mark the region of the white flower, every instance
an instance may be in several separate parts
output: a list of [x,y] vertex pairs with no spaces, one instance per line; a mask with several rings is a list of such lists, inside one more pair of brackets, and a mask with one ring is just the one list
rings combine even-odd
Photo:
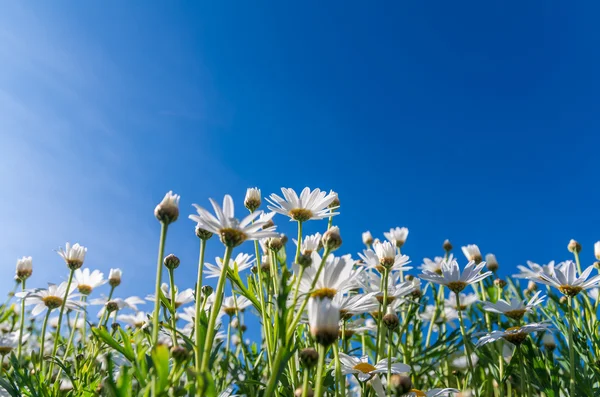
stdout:
[[513,344],[517,345],[521,343],[526,339],[527,335],[534,332],[545,331],[549,330],[549,325],[545,323],[533,323],[518,327],[511,327],[504,331],[497,330],[485,335],[477,342],[476,346],[479,347],[485,344],[496,341],[500,339],[503,339]]
[[330,210],[329,205],[337,199],[337,195],[333,192],[327,193],[317,188],[311,192],[310,188],[305,187],[299,197],[293,189],[289,188],[280,188],[285,198],[282,198],[276,194],[271,194],[267,200],[271,205],[268,206],[269,209],[283,215],[288,216],[293,220],[302,222],[314,219],[317,220],[340,214],[333,211],[336,207]]
[[463,246],[462,249],[463,253],[467,259],[469,261],[473,261],[477,263],[481,262],[483,258],[478,246],[474,244],[469,244],[471,245]]
[[600,261],[600,241],[599,241],[594,244],[594,251],[596,259]]
[[9,333],[0,335],[0,355],[2,358],[13,350],[18,347],[18,335],[15,331],[15,333]]
[[367,250],[363,250],[363,254],[358,254],[360,258],[364,261],[367,267],[374,268],[381,272],[385,269],[397,271],[404,271],[412,269],[412,267],[406,266],[410,262],[408,256],[396,253],[396,249],[392,243],[387,241],[383,243],[373,243],[374,250],[369,249]]
[[77,243],[72,246],[67,241],[65,249],[60,248],[57,252],[63,259],[67,265],[71,269],[78,269],[83,265],[85,257],[87,250],[87,248]]
[[24,280],[30,277],[32,273],[32,256],[26,257],[25,256],[17,260],[16,269],[16,274],[15,279],[19,281]]
[[[138,305],[146,303],[144,300],[136,296],[132,296],[124,299],[120,298],[112,298],[111,301],[116,303],[119,311],[120,310],[127,308],[131,309],[137,312],[138,310]],[[105,306],[108,301],[107,297],[101,297],[103,298],[98,298],[91,301],[90,302],[91,305],[103,305],[99,312],[97,316],[99,319],[103,316],[106,310]]]
[[[345,338],[349,338],[356,334],[360,335],[366,332],[375,331],[377,330],[377,324],[373,321],[369,321],[363,318],[360,318],[353,321],[347,321],[345,325]],[[340,331],[341,334],[341,328]]]
[[[342,369],[342,375],[352,374],[356,375],[360,381],[364,382],[370,379],[373,375],[381,373],[386,373],[388,368],[388,359],[383,359],[374,365],[370,364],[369,361],[368,356],[364,356],[360,358],[350,356],[343,353],[339,353],[340,362]],[[391,365],[391,370],[392,374],[407,373],[411,371],[411,367],[403,363],[393,362]]]
[[506,315],[508,317],[519,321],[528,312],[532,312],[534,307],[542,303],[546,296],[539,297],[542,291],[538,291],[528,302],[513,298],[510,303],[500,298],[496,303],[487,302],[483,302],[483,309],[487,311]]
[[[249,268],[251,268],[255,261],[252,255],[247,254],[243,253],[239,253],[235,258],[232,263],[230,262],[228,268],[233,270],[237,268],[237,272],[240,272]],[[215,278],[220,276],[223,268],[223,260],[218,257],[214,259],[218,265],[214,265],[209,263],[205,263],[205,272],[206,278]]]
[[373,237],[370,231],[367,231],[362,233],[362,240],[364,244],[368,246],[373,243]]
[[117,268],[113,269],[111,267],[109,274],[109,284],[114,287],[120,285],[122,276],[122,272],[121,269]]
[[[304,255],[310,255],[314,252],[319,250],[321,247],[322,235],[318,232],[313,235],[310,235],[303,237],[301,245],[301,253]],[[297,247],[298,242],[296,239],[293,240]]]
[[353,315],[373,312],[379,310],[379,303],[375,298],[375,293],[364,293],[366,294],[348,295],[336,294],[333,299],[333,303],[338,306],[342,317],[350,318]]
[[485,262],[486,260],[488,270],[495,271],[498,269],[499,265],[497,259],[494,254],[490,254],[492,253],[485,255]]
[[423,258],[423,264],[418,268],[422,271],[428,270],[428,271],[433,273],[442,274],[442,264],[444,261],[449,262],[453,262],[454,258],[452,254],[450,254],[447,260],[444,259],[444,257],[436,257],[432,260],[428,258]]
[[252,303],[249,299],[243,296],[239,295],[237,296],[232,296],[224,298],[222,303],[221,310],[224,313],[230,316],[234,315],[238,311],[242,312],[246,309],[252,305]]
[[91,274],[89,268],[82,269],[77,269],[74,274],[74,279],[75,277],[77,287],[80,293],[84,295],[88,295],[96,288],[106,283],[108,281],[103,278],[104,274],[98,270],[94,270]]
[[[469,294],[459,293],[460,303],[460,309],[465,311],[467,307],[468,307],[479,300],[476,294]],[[445,305],[454,309],[457,309],[456,295],[454,292],[450,292],[449,297],[445,301]]]
[[[350,255],[346,255],[338,257],[331,254],[326,258],[324,266],[312,291],[311,287],[321,261],[321,256],[316,252],[312,252],[312,261],[313,265],[305,268],[299,287],[299,293],[304,294],[310,293],[314,297],[327,297],[331,299],[338,293],[343,293],[356,287],[358,278],[363,269],[354,269],[353,261]],[[299,265],[293,264],[294,271],[297,275],[300,270]]]
[[[194,291],[190,288],[186,289],[180,293],[177,287],[175,287],[175,307],[176,309],[183,305],[194,301]],[[169,285],[166,283],[162,283],[161,288],[163,295],[170,303],[171,299],[171,294]],[[154,294],[146,296],[146,300],[151,301],[155,301],[156,298]]]
[[[51,310],[61,307],[67,291],[67,282],[64,282],[59,285],[51,284],[49,283],[48,289],[36,289],[15,294],[16,297],[25,299],[25,305],[35,305],[32,311],[32,316],[36,316],[45,311],[46,309]],[[67,295],[67,299],[65,303],[65,308],[76,311],[80,311],[82,308],[82,303],[72,299],[78,295],[72,293],[76,287],[74,284],[72,284]]]
[[308,312],[310,331],[313,338],[320,344],[328,346],[338,338],[340,314],[339,308],[332,303],[331,299],[325,298],[310,298],[308,304]]
[[245,207],[252,212],[253,212],[260,207],[261,203],[261,193],[260,189],[256,188],[248,188],[246,192],[244,203]]
[[179,213],[179,204],[180,196],[175,194],[170,190],[164,197],[162,201],[155,207],[154,214],[158,220],[167,224],[171,223],[177,220]]
[[404,244],[409,233],[408,228],[404,227],[400,228],[399,226],[395,228],[391,228],[389,232],[385,232],[384,235],[387,240],[394,244],[398,247],[400,247]]
[[[400,273],[393,273],[389,276],[388,289],[388,303],[412,293],[420,289],[420,279],[416,278],[402,282],[400,280]],[[382,278],[379,273],[373,272],[363,273],[360,275],[359,284],[362,285],[366,292],[374,293],[376,298],[379,302],[383,302],[383,291],[381,290]]]
[[[461,354],[451,360],[451,366],[460,370],[465,370],[469,369],[469,360],[467,359],[467,355],[463,353],[461,353]],[[470,357],[472,362],[473,366],[476,366],[478,362],[479,358],[476,353],[471,353]]]
[[[433,329],[437,330],[439,325],[444,324],[449,324],[453,326],[452,322],[458,318],[458,313],[455,308],[448,307],[444,307],[441,311],[437,313]],[[418,316],[425,322],[431,322],[436,308],[434,305],[427,305],[424,312]]]
[[456,292],[460,292],[469,285],[482,280],[492,274],[491,272],[480,273],[485,265],[485,262],[481,262],[477,264],[473,261],[469,261],[461,275],[458,264],[454,259],[450,262],[442,262],[442,275],[424,269],[423,272],[419,277],[425,280],[435,283],[448,286],[451,291]]
[[542,273],[550,276],[554,276],[555,262],[551,261],[546,265],[540,265],[531,261],[527,261],[528,268],[518,264],[517,268],[522,272],[513,276],[516,278],[520,278],[536,280],[539,279],[539,274]]
[[138,311],[135,315],[123,314],[119,314],[117,318],[118,321],[126,323],[136,328],[141,328],[148,323],[148,319],[147,314],[142,311]]
[[267,214],[256,222],[252,223],[255,219],[263,214],[262,211],[254,212],[247,216],[240,222],[234,215],[234,204],[230,195],[225,195],[222,209],[212,198],[210,201],[217,216],[217,218],[200,206],[193,204],[197,211],[198,215],[190,215],[189,218],[197,222],[199,227],[212,233],[219,235],[222,242],[229,247],[235,247],[247,240],[255,240],[268,237],[277,237],[278,235],[274,230],[275,226],[264,228],[275,214],[273,213]]
[[539,274],[539,279],[535,280],[536,281],[557,288],[565,295],[573,297],[583,290],[600,286],[600,275],[597,275],[588,280],[588,278],[594,267],[593,265],[584,270],[581,275],[577,278],[576,264],[572,261],[568,261],[562,266],[555,268],[555,273],[553,276],[542,273]]

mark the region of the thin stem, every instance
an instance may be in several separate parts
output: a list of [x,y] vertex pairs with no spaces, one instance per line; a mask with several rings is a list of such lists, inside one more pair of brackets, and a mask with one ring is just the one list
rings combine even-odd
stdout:
[[323,345],[318,345],[319,356],[318,361],[317,372],[315,380],[316,388],[315,393],[315,397],[323,397],[323,376],[325,359],[326,349]]
[[[106,326],[108,319],[109,315],[110,315],[106,309],[105,310],[102,316],[100,323],[102,326]],[[114,292],[115,286],[111,286],[111,289],[108,296],[107,301],[108,302],[111,300]]]
[[522,350],[521,345],[519,345],[518,348],[520,359],[520,380],[521,394],[525,396],[529,395],[528,391],[526,388],[525,377],[525,373],[524,366],[525,368],[524,357]]
[[339,348],[337,343],[333,343],[333,350],[335,363],[336,393],[336,397],[338,394],[338,390],[340,396],[345,397],[346,394],[345,389],[345,379],[343,378],[341,365],[339,353]]
[[308,396],[309,382],[309,372],[310,372],[308,368],[305,368],[304,372],[303,373],[302,394],[302,397],[306,397]]
[[298,263],[301,252],[302,236],[303,238],[302,231],[302,226],[304,224],[300,221],[298,221],[298,226],[297,245],[296,254],[295,258],[295,262]]
[[198,270],[195,294],[195,331],[194,329],[195,337],[195,364],[196,372],[199,373],[201,364],[201,355],[202,347],[200,335],[200,321],[202,310],[202,303],[207,299],[202,297],[202,279],[206,244],[207,240],[201,238],[200,243],[200,249],[198,265]]
[[41,332],[40,351],[40,373],[43,374],[44,372],[44,353],[45,339],[45,335],[47,327],[48,319],[51,311],[52,310],[48,309],[44,319]]
[[170,289],[171,311],[170,309],[171,315],[171,319],[172,335],[173,345],[176,346],[178,345],[177,338],[177,333],[176,326],[177,322],[176,313],[177,312],[176,305],[176,290],[174,278],[174,269],[168,269],[170,282]]
[[[58,347],[58,342],[60,338],[60,334],[63,315],[64,315],[64,311],[71,286],[75,270],[71,269],[69,275],[67,286],[62,302],[57,325],[56,334],[54,342],[54,346],[52,352],[52,356],[56,358]],[[51,376],[54,365],[54,361],[51,361],[49,369],[49,373]]]
[[435,285],[432,282],[433,291],[433,295],[435,298],[435,307],[433,312],[432,317],[429,323],[428,328],[425,345],[425,348],[428,348],[430,343],[430,339],[432,334],[432,330],[436,320],[437,320],[437,316],[439,308],[439,301]]
[[153,346],[157,345],[159,332],[159,318],[160,314],[161,302],[160,297],[162,292],[161,290],[163,261],[165,244],[168,226],[168,223],[161,222],[161,227],[159,247],[157,263],[156,277],[155,298],[155,306],[153,315],[153,319],[152,338]]
[[223,261],[223,265],[215,293],[215,301],[211,308],[210,317],[206,333],[206,337],[204,347],[201,364],[201,372],[205,372],[208,368],[212,346],[214,341],[215,327],[217,318],[220,311],[223,298],[225,283],[227,279],[227,273],[231,256],[233,249],[232,247],[226,247],[225,253]]
[[378,328],[377,341],[376,348],[377,348],[375,357],[377,362],[379,357],[383,350],[384,342],[384,332],[382,324],[382,319],[385,315],[387,310],[388,290],[389,269],[385,267],[383,273],[382,286],[383,298],[381,306],[381,310],[379,314],[378,323]]
[[572,302],[573,298],[570,296],[568,297],[569,311],[569,326],[568,331],[569,345],[570,371],[570,395],[575,397],[575,373],[576,369],[575,364],[573,340],[573,311]]
[[388,335],[387,364],[387,375],[386,380],[387,378],[386,394],[388,397],[391,396],[391,378],[392,356],[392,348],[393,336],[393,332],[390,328],[390,330],[388,330]]
[[[66,360],[69,354],[69,350],[72,344],[73,344],[74,336],[75,333],[77,328],[77,324],[79,317],[80,312],[77,312],[76,315],[74,322],[74,326],[71,329],[70,335],[66,346],[65,351],[63,358],[63,361],[67,361]],[[80,299],[83,299],[83,295],[82,298]]]
[[[459,293],[455,293],[457,310],[458,314],[461,333],[462,336],[468,363],[471,374],[471,379],[473,379],[475,374],[474,372],[474,368],[470,354],[469,341],[467,337],[463,319],[462,310],[461,310]],[[472,390],[476,393],[476,387]]]
[[[19,335],[17,355],[17,356],[19,363],[21,359],[22,345],[22,341],[24,329],[25,311],[25,297],[23,297],[21,301],[21,313],[20,320]],[[26,285],[26,280],[24,277],[21,283],[23,293],[25,293]]]

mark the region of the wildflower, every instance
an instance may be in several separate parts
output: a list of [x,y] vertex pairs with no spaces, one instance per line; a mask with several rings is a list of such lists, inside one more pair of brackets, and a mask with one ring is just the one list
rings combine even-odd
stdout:
[[262,211],[254,212],[244,218],[241,222],[234,217],[234,204],[230,195],[225,195],[222,209],[212,198],[210,200],[217,217],[214,216],[206,210],[198,205],[194,204],[198,214],[190,215],[189,218],[197,222],[198,226],[211,233],[218,234],[223,244],[231,248],[235,247],[247,240],[254,240],[269,237],[275,237],[274,226],[263,228],[274,215],[274,213],[267,214],[256,222],[252,223],[255,219],[263,214]]
[[373,332],[377,330],[377,325],[374,321],[370,321],[363,318],[360,318],[353,321],[349,321],[345,323],[344,330],[340,329],[339,336],[346,339],[358,334],[359,335],[370,332]]
[[386,269],[393,271],[404,271],[412,269],[412,267],[406,266],[410,262],[408,256],[396,253],[396,250],[393,244],[387,241],[383,243],[373,243],[374,250],[369,249],[367,250],[363,250],[363,254],[358,254],[361,259],[365,262],[366,266],[374,268],[381,273]]
[[339,308],[332,303],[331,299],[325,298],[310,298],[308,304],[308,315],[311,335],[318,343],[324,346],[329,346],[338,338],[340,313]]
[[487,254],[485,258],[485,260],[487,264],[487,269],[493,272],[497,271],[499,267],[499,265],[496,258],[494,254]]
[[[247,254],[243,253],[240,253],[233,259],[233,263],[230,262],[228,268],[233,270],[237,269],[237,272],[240,272],[249,268],[254,264],[255,260],[252,255]],[[205,263],[205,272],[206,278],[214,278],[219,277],[222,271],[223,267],[223,261],[220,257],[215,258],[216,265]]]
[[409,233],[408,228],[404,227],[400,228],[399,226],[395,228],[391,228],[389,232],[385,232],[384,235],[387,240],[392,243],[399,248],[403,246]]
[[593,265],[584,270],[579,277],[577,277],[576,270],[576,264],[572,261],[567,261],[564,265],[554,269],[556,273],[552,276],[540,273],[537,281],[546,285],[553,286],[565,295],[573,297],[583,290],[600,286],[600,275],[597,275],[588,280],[588,278],[594,267]]
[[13,333],[9,333],[0,335],[0,356],[4,357],[4,356],[8,354],[13,350],[17,348],[19,343],[17,332]]
[[576,240],[572,239],[571,239],[569,243],[567,249],[568,247],[569,252],[576,253],[582,252],[581,251],[582,247],[581,246]]
[[[320,250],[322,247],[322,235],[319,233],[315,233],[314,235],[310,235],[303,237],[301,245],[301,251],[302,255],[310,255],[314,252]],[[298,241],[293,238],[294,243],[297,245]]]
[[[175,287],[175,307],[176,309],[183,305],[194,301],[194,291],[190,288],[183,291],[179,292],[177,287]],[[161,290],[165,298],[170,302],[171,298],[170,288],[168,284],[162,282]],[[151,301],[155,301],[156,299],[155,295],[151,294],[146,297],[146,300]]]
[[[460,370],[464,371],[469,369],[469,362],[468,358],[464,352],[463,352],[451,360],[451,366],[459,370]],[[470,362],[475,366],[477,365],[479,358],[476,353],[471,353],[470,356]]]
[[[312,297],[327,297],[331,299],[338,293],[344,293],[356,287],[360,284],[359,279],[363,269],[355,269],[353,265],[353,260],[349,254],[339,257],[335,257],[334,255],[330,255],[325,259],[325,263],[313,290],[310,289],[317,272],[317,266],[311,266],[306,268],[300,281],[299,290],[300,294],[306,294],[310,293]],[[317,253],[313,251],[312,258],[312,262],[317,265],[321,263],[321,256]],[[297,274],[300,268],[294,264],[294,270]]]
[[149,323],[147,315],[142,310],[133,315],[127,314],[118,314],[117,320],[121,322],[126,323],[136,328],[142,328]]
[[[64,282],[58,285],[48,283],[48,289],[37,289],[18,293],[14,295],[19,298],[25,299],[25,305],[35,305],[31,313],[34,317],[45,311],[46,309],[53,310],[61,307],[67,291],[67,282]],[[72,293],[76,287],[76,286],[72,284],[68,292],[65,304],[65,308],[71,310],[78,311],[82,309],[82,303],[73,299],[77,295],[72,295]]]
[[335,294],[333,301],[335,305],[339,307],[340,313],[342,318],[350,318],[354,315],[372,312],[379,309],[379,304],[375,297],[376,293],[365,293],[363,294],[351,295]]
[[399,325],[399,319],[393,307],[391,305],[387,307],[387,311],[385,315],[383,316],[382,321],[385,326],[389,329],[392,330],[398,327]]
[[179,215],[179,204],[180,196],[175,194],[170,190],[164,197],[162,201],[155,207],[154,213],[156,217],[159,221],[168,225],[169,224],[176,221]]
[[254,212],[260,207],[261,203],[261,193],[260,189],[256,188],[248,188],[245,196],[244,205],[250,212]]
[[418,268],[422,271],[428,270],[430,272],[436,273],[442,275],[442,264],[445,262],[451,262],[455,259],[451,253],[447,260],[442,257],[436,257],[432,260],[428,258],[423,258],[423,264]]
[[222,301],[221,311],[229,316],[233,316],[237,311],[243,312],[246,308],[251,307],[252,303],[249,299],[245,297],[240,295],[241,296],[232,296],[224,298],[223,303]]
[[449,296],[445,301],[445,306],[450,307],[454,309],[459,309],[462,311],[466,310],[469,306],[478,301],[478,298],[476,294],[467,294],[461,293],[459,294],[460,302],[460,307],[461,308],[457,307],[456,295],[454,292],[450,292]]
[[551,261],[546,265],[540,265],[536,263],[531,261],[527,261],[528,268],[519,264],[517,268],[522,272],[513,276],[516,278],[520,278],[527,279],[538,280],[540,273],[545,274],[549,276],[553,276],[555,271],[555,262]]
[[[400,298],[407,296],[420,288],[420,279],[407,280],[401,283],[399,273],[393,273],[390,277],[388,285],[388,304]],[[365,292],[374,293],[377,300],[382,303],[384,294],[381,290],[381,284],[382,278],[378,273],[372,272],[360,274],[358,283],[363,285]]]
[[[437,330],[439,325],[444,324],[448,324],[453,325],[452,322],[458,318],[458,313],[456,309],[449,307],[444,307],[442,311],[437,314],[433,330]],[[435,311],[438,309],[433,305],[427,305],[424,312],[419,315],[421,319],[425,322],[431,322]]]
[[504,331],[497,330],[485,335],[477,342],[476,346],[479,347],[485,344],[496,341],[500,339],[503,339],[513,344],[518,345],[522,343],[530,333],[542,331],[546,331],[549,329],[549,325],[545,323],[533,323],[522,326],[512,327],[507,329]]
[[114,269],[111,268],[109,274],[109,283],[112,287],[116,287],[120,285],[121,281],[122,273],[121,269],[118,268]]
[[503,314],[512,319],[519,320],[528,312],[532,312],[534,307],[542,303],[546,296],[539,297],[542,291],[537,291],[528,302],[513,298],[510,302],[500,299],[495,303],[487,302],[483,302],[483,309],[490,312]]
[[71,270],[79,269],[83,264],[87,250],[87,248],[77,243],[72,246],[67,242],[64,251],[61,247],[57,252],[63,259],[67,265]]
[[310,220],[317,220],[340,214],[328,206],[337,199],[337,195],[333,192],[327,193],[317,188],[311,192],[310,188],[305,187],[299,197],[293,189],[289,188],[281,188],[284,198],[282,198],[276,194],[271,194],[267,200],[271,205],[267,206],[270,210],[289,217],[294,221],[303,222]]
[[[340,363],[342,367],[342,375],[352,374],[356,375],[360,381],[364,382],[370,379],[375,375],[381,373],[386,373],[388,368],[388,359],[383,359],[374,365],[370,364],[369,361],[368,356],[364,356],[360,358],[353,357],[340,352]],[[410,366],[403,363],[395,362],[391,364],[391,370],[392,374],[406,373],[411,371]]]
[[332,251],[336,250],[342,245],[342,241],[339,229],[337,226],[331,226],[323,235],[322,240],[323,246],[327,248]]
[[317,364],[318,360],[318,352],[313,348],[305,348],[299,351],[300,362],[302,363],[303,367],[309,369],[313,367]]
[[553,335],[549,332],[548,332],[544,334],[542,338],[542,342],[544,346],[547,350],[552,351],[556,348],[556,343]]
[[362,240],[364,244],[368,246],[373,243],[373,237],[370,232],[371,231],[367,231],[362,233]]
[[103,273],[98,270],[94,270],[91,274],[89,268],[82,269],[77,269],[74,274],[78,291],[84,295],[88,295],[96,288],[106,283],[108,281],[103,279]]
[[469,244],[471,245],[463,246],[462,249],[463,253],[467,259],[468,261],[472,261],[476,263],[480,263],[483,260],[482,255],[480,251],[478,246],[474,244]]
[[[124,299],[120,298],[114,298],[110,301],[116,303],[118,311],[128,308],[138,312],[138,305],[146,303],[144,300],[136,296],[132,296]],[[108,301],[106,297],[101,297],[103,298],[98,298],[91,301],[90,302],[91,305],[101,305],[103,306],[100,310],[97,316],[98,318],[102,318],[106,310],[106,305]]]
[[594,250],[595,256],[598,261],[600,261],[600,241],[599,241],[594,244]]
[[451,251],[453,247],[451,243],[448,239],[446,239],[443,244],[443,248],[447,253]]
[[32,256],[26,257],[25,256],[17,260],[16,269],[16,274],[15,278],[17,281],[21,281],[25,280],[31,276],[32,272]]
[[454,259],[450,262],[442,262],[442,275],[424,269],[423,272],[419,277],[423,279],[437,284],[446,285],[452,291],[456,293],[460,292],[469,285],[482,280],[492,274],[491,272],[480,273],[485,265],[485,262],[481,262],[477,264],[473,261],[469,261],[461,275],[458,264]]
[[166,268],[173,270],[180,266],[180,259],[176,256],[173,254],[168,254],[164,259],[163,263]]

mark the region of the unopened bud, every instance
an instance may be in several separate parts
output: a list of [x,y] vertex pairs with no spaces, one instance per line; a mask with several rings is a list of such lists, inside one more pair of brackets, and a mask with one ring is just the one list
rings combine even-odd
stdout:
[[534,291],[536,291],[538,287],[536,283],[532,281],[530,281],[529,280],[527,289],[533,292]]
[[112,301],[108,301],[105,306],[106,307],[106,311],[110,313],[115,311],[118,310],[118,304],[116,301],[110,300]]
[[503,289],[507,284],[507,282],[502,279],[498,278],[499,279],[495,279],[494,282],[495,286],[496,286],[501,289]]
[[453,247],[449,240],[447,239],[446,239],[443,244],[443,248],[446,252],[450,252],[451,251]]
[[109,278],[109,283],[111,287],[115,287],[119,286],[121,282],[122,272],[120,269],[116,268],[117,269],[110,269]]
[[164,258],[164,264],[167,268],[172,270],[177,268],[180,264],[180,259],[176,256],[174,254],[170,254]]
[[582,247],[581,246],[576,240],[572,239],[571,239],[568,245],[568,250],[573,253],[577,253],[581,252]]
[[298,258],[297,264],[303,267],[306,267],[311,266],[312,262],[312,256],[309,254],[301,254]]
[[341,246],[342,242],[342,238],[341,238],[339,229],[337,226],[333,226],[325,232],[322,238],[323,245],[331,251],[333,251],[337,249]]
[[547,350],[552,351],[556,348],[556,343],[554,338],[552,334],[550,333],[545,333],[542,339],[544,346]]
[[277,252],[278,251],[283,247],[283,243],[281,238],[279,237],[273,237],[267,240],[267,247],[272,250]]
[[171,347],[171,355],[175,361],[180,363],[184,361],[188,358],[189,354],[188,350],[184,347],[180,345],[176,346]]
[[407,281],[410,281],[414,280],[414,276],[412,275],[406,275],[405,278]]
[[114,321],[111,325],[111,327],[113,331],[117,331],[120,327],[120,324],[115,322]]
[[399,319],[397,315],[390,306],[389,308],[388,306],[386,314],[383,317],[382,321],[385,326],[389,329],[391,330],[396,329],[399,325]]
[[567,303],[568,298],[566,296],[562,296],[559,301],[559,303],[563,305]]
[[231,320],[231,327],[235,329],[238,328],[239,324],[239,321],[237,317],[236,317]]
[[213,291],[213,287],[212,287],[209,285],[206,285],[202,286],[202,293],[206,296],[207,296],[211,295]]
[[362,239],[364,244],[367,245],[371,245],[373,242],[373,238],[370,232],[371,231],[367,231],[362,233]]
[[311,387],[309,386],[308,385],[308,390],[304,394],[302,387],[298,387],[295,391],[294,393],[294,397],[300,397],[304,396],[309,397],[314,397],[314,393]]
[[243,323],[240,327],[240,331],[243,333],[247,330],[247,326],[244,324]]
[[318,352],[313,348],[306,348],[302,350],[301,350],[299,354],[300,360],[303,366],[307,369],[314,367],[317,364],[319,356]]
[[390,378],[390,387],[392,395],[397,397],[404,396],[412,390],[412,382],[409,376],[396,374],[393,374]]
[[487,254],[485,258],[486,262],[487,269],[490,271],[495,272],[499,269],[499,265],[496,258],[494,254]]
[[251,212],[256,211],[260,207],[261,203],[261,193],[260,189],[256,188],[248,188],[246,194],[244,202],[244,206]]
[[196,236],[202,240],[206,240],[210,239],[213,235],[213,233],[204,229],[203,229],[197,225],[195,229],[195,232]]
[[179,213],[179,204],[180,196],[175,194],[170,190],[165,196],[161,202],[155,207],[154,213],[157,219],[161,222],[165,224],[169,224],[177,220]]
[[334,209],[340,206],[340,202],[337,193],[336,193],[332,191],[330,194],[335,194],[335,198],[333,200],[329,205],[328,208],[333,209]]

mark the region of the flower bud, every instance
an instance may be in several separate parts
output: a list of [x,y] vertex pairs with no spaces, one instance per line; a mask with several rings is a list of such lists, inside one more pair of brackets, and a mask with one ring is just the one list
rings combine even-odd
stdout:
[[113,300],[109,301],[105,304],[106,311],[109,313],[116,311],[119,307],[117,302]]
[[231,327],[235,329],[238,328],[239,324],[239,321],[237,317],[231,320]]
[[547,350],[552,351],[556,348],[556,343],[554,338],[552,334],[550,333],[545,333],[543,336],[542,341],[544,346]]
[[333,191],[330,191],[330,195],[335,195],[335,197],[331,203],[329,204],[328,208],[333,209],[337,209],[340,205],[340,203],[339,198],[337,193]]
[[120,327],[120,324],[115,322],[114,321],[111,325],[111,327],[113,331],[117,331]]
[[24,281],[32,275],[32,257],[30,256],[28,257],[23,257],[17,260],[16,269],[16,280],[20,281]]
[[494,280],[494,285],[501,289],[503,289],[507,284],[507,282],[502,279],[499,278]]
[[397,397],[404,396],[412,390],[412,382],[409,376],[397,374],[393,374],[390,378],[390,388],[393,396],[399,396]]
[[283,243],[281,238],[279,237],[272,237],[267,240],[267,247],[272,250],[276,252],[277,252],[283,247]]
[[208,296],[212,294],[213,292],[213,288],[209,285],[205,285],[203,286],[202,287],[202,293],[206,296]]
[[487,254],[485,258],[486,262],[487,269],[490,271],[495,272],[499,269],[499,265],[496,258],[494,254]]
[[565,305],[567,302],[568,298],[565,296],[561,296],[560,300],[559,301],[560,304]]
[[571,239],[568,245],[568,250],[573,253],[577,253],[581,252],[582,247],[581,246],[576,240],[572,239]]
[[451,251],[453,247],[449,240],[447,239],[446,239],[443,244],[443,248],[446,252],[450,252]]
[[600,241],[599,241],[594,244],[594,250],[595,256],[598,261],[600,261]]
[[248,188],[246,194],[244,202],[244,206],[251,212],[256,211],[260,207],[261,203],[261,193],[260,189],[256,188]]
[[202,240],[206,240],[210,239],[213,235],[213,233],[206,230],[197,225],[195,228],[195,232],[196,236]]
[[536,283],[532,281],[530,281],[529,280],[527,289],[533,292],[534,291],[536,291],[538,287]]
[[391,307],[387,307],[387,311],[382,320],[383,324],[389,329],[391,330],[396,329],[399,325],[399,319],[397,315],[393,310]]
[[307,267],[312,265],[312,256],[309,254],[301,254],[298,258],[297,264],[303,267]]
[[109,283],[112,287],[116,287],[120,285],[121,281],[122,271],[118,268],[114,269],[110,269],[109,278]]
[[157,219],[161,222],[167,225],[177,220],[179,213],[179,204],[180,196],[175,194],[170,190],[165,196],[161,202],[155,207],[154,213]]
[[180,264],[180,259],[176,256],[174,254],[170,254],[164,258],[164,266],[172,270],[177,268]]
[[367,231],[362,233],[362,240],[365,245],[371,245],[373,242],[373,237],[370,232],[371,231]]
[[322,240],[324,247],[328,248],[329,250],[333,251],[337,249],[341,246],[342,242],[342,238],[341,238],[339,229],[337,226],[333,226],[323,234]]
[[306,348],[302,350],[301,350],[299,354],[300,360],[304,368],[309,369],[313,367],[317,364],[319,355],[317,351],[313,348]]
[[184,361],[189,357],[189,353],[187,349],[183,346],[179,345],[177,346],[173,346],[171,349],[171,355],[176,362],[180,363]]

